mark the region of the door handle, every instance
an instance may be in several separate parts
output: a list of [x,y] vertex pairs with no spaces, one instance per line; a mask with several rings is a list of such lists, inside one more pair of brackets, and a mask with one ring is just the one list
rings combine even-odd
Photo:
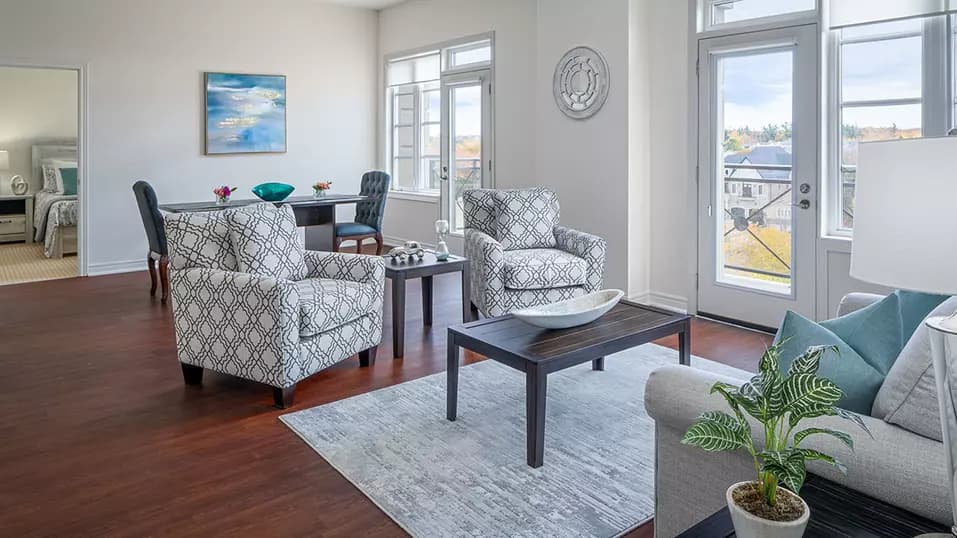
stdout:
[[442,172],[440,176],[440,180],[443,181],[448,181],[449,178],[448,173],[448,166],[443,166],[442,168]]
[[811,202],[807,199],[802,199],[796,204],[792,204],[793,206],[798,207],[803,210],[808,210],[811,206]]

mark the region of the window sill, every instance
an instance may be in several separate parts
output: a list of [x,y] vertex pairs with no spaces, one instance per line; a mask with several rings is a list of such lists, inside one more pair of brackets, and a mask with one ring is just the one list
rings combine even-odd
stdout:
[[431,203],[435,204],[439,202],[439,194],[432,194],[415,192],[401,191],[390,191],[388,197],[391,199],[414,201],[425,203]]

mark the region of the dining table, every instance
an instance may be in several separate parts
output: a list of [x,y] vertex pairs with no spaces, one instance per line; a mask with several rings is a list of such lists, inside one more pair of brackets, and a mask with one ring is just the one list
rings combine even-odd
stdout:
[[[292,207],[298,226],[305,228],[305,247],[309,250],[332,251],[334,246],[336,215],[336,207],[345,204],[352,204],[366,200],[367,196],[343,194],[328,194],[322,197],[304,196],[290,197],[278,202],[272,202],[278,207],[287,205]],[[236,208],[263,202],[258,199],[242,199],[219,203],[212,201],[160,204],[159,209],[171,213],[184,213],[218,211]]]

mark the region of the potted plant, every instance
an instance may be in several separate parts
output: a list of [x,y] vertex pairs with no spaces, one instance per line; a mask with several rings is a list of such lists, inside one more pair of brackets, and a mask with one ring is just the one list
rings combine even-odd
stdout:
[[[821,358],[829,351],[837,352],[836,347],[813,347],[793,362],[785,374],[779,370],[780,344],[770,347],[760,360],[758,374],[740,387],[720,382],[713,385],[711,392],[721,394],[734,414],[717,411],[704,412],[684,435],[681,443],[698,447],[710,452],[745,449],[753,457],[756,480],[731,485],[725,495],[737,536],[741,538],[762,537],[772,538],[799,537],[803,535],[810,513],[808,506],[798,495],[805,480],[807,461],[822,461],[846,473],[846,468],[833,457],[802,446],[803,441],[813,435],[831,435],[853,450],[853,439],[846,432],[820,427],[799,428],[802,420],[823,416],[839,416],[854,423],[871,435],[860,416],[835,406],[844,393],[833,381],[817,376]],[[752,416],[763,429],[765,440],[764,448],[759,450],[754,441],[750,424],[744,414]]]
[[231,187],[227,185],[224,185],[213,189],[213,192],[216,197],[216,202],[219,204],[225,204],[229,202],[230,196],[238,189],[235,187]]
[[314,197],[319,198],[324,197],[327,190],[331,189],[332,181],[320,181],[313,184]]

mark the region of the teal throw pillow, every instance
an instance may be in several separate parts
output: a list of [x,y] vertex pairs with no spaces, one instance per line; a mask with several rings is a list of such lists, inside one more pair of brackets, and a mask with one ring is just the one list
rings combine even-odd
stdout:
[[865,415],[869,415],[875,398],[884,379],[882,374],[861,357],[861,355],[830,330],[793,312],[788,312],[774,342],[781,343],[780,355],[782,372],[786,372],[794,360],[805,353],[810,346],[836,346],[840,354],[829,351],[821,359],[819,375],[836,383],[843,390],[844,395],[838,403],[841,408]]
[[893,294],[899,297],[902,321],[903,343],[906,344],[924,320],[932,311],[949,298],[947,296],[908,291],[902,290],[898,290]]
[[878,302],[856,311],[837,318],[821,322],[821,326],[831,331],[858,353],[865,362],[881,373],[882,377],[887,375],[900,353],[906,341],[902,333],[902,324],[900,300],[896,294],[891,294]]
[[77,195],[77,168],[61,168],[59,169],[63,185],[63,194],[68,195]]

